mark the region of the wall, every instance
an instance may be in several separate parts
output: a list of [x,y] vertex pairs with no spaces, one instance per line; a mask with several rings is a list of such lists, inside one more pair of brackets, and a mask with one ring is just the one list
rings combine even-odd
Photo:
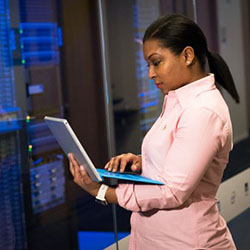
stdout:
[[217,197],[219,201],[219,206],[220,212],[224,219],[228,222],[237,216],[250,207],[250,192],[249,188],[250,184],[250,168],[248,168],[248,169],[233,177],[229,179],[221,184],[217,194]]
[[236,84],[237,89],[241,100],[239,105],[235,103],[225,90],[223,91],[225,99],[229,106],[234,132],[234,142],[238,142],[248,137],[248,126],[247,113],[246,78],[246,74],[244,66],[244,56],[245,56],[243,44],[242,14],[242,10],[241,1],[235,0],[221,0],[217,2],[218,15],[219,37],[219,51],[221,55],[227,62],[231,71]]

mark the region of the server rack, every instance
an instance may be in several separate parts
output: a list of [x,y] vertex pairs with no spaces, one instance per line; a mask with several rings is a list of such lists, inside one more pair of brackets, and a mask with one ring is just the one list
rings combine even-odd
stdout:
[[58,247],[62,249],[74,249],[77,244],[75,239],[70,236],[78,234],[71,231],[71,227],[66,197],[67,185],[66,180],[67,175],[65,157],[43,121],[43,115],[63,116],[61,83],[60,48],[62,44],[61,30],[58,24],[57,13],[57,1],[50,0],[42,1],[18,1],[0,0],[0,7],[0,190],[0,249],[54,249]]

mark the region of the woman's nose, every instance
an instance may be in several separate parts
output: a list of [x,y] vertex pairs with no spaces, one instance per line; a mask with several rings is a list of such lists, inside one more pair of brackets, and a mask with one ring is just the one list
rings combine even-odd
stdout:
[[149,66],[148,71],[148,78],[150,79],[154,79],[156,76],[155,72],[153,68],[154,67]]

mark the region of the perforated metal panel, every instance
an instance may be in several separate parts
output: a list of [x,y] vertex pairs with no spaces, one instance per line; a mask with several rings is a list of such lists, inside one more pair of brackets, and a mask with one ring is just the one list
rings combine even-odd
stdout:
[[12,107],[16,105],[15,97],[14,84],[14,77],[13,66],[12,51],[14,44],[14,40],[10,29],[9,6],[8,0],[0,0],[0,107]]
[[18,250],[25,249],[27,243],[25,229],[24,208],[22,180],[21,158],[19,148],[19,138],[18,134],[20,129],[19,116],[19,109],[15,107],[16,103],[13,64],[12,52],[15,46],[13,34],[10,28],[9,5],[9,0],[0,0],[0,212],[0,249],[14,249]]
[[20,153],[18,149],[18,136],[16,132],[5,134],[0,135],[0,212],[0,249],[14,249],[19,250],[25,249],[26,244],[25,221],[24,214],[22,178],[22,173],[20,161]]

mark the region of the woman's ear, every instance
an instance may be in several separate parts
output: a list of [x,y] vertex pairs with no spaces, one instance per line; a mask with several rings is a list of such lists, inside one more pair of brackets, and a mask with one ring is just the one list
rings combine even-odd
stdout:
[[188,46],[184,48],[182,52],[183,53],[183,57],[185,61],[184,61],[187,66],[191,65],[193,62],[195,57],[194,50],[191,46]]

